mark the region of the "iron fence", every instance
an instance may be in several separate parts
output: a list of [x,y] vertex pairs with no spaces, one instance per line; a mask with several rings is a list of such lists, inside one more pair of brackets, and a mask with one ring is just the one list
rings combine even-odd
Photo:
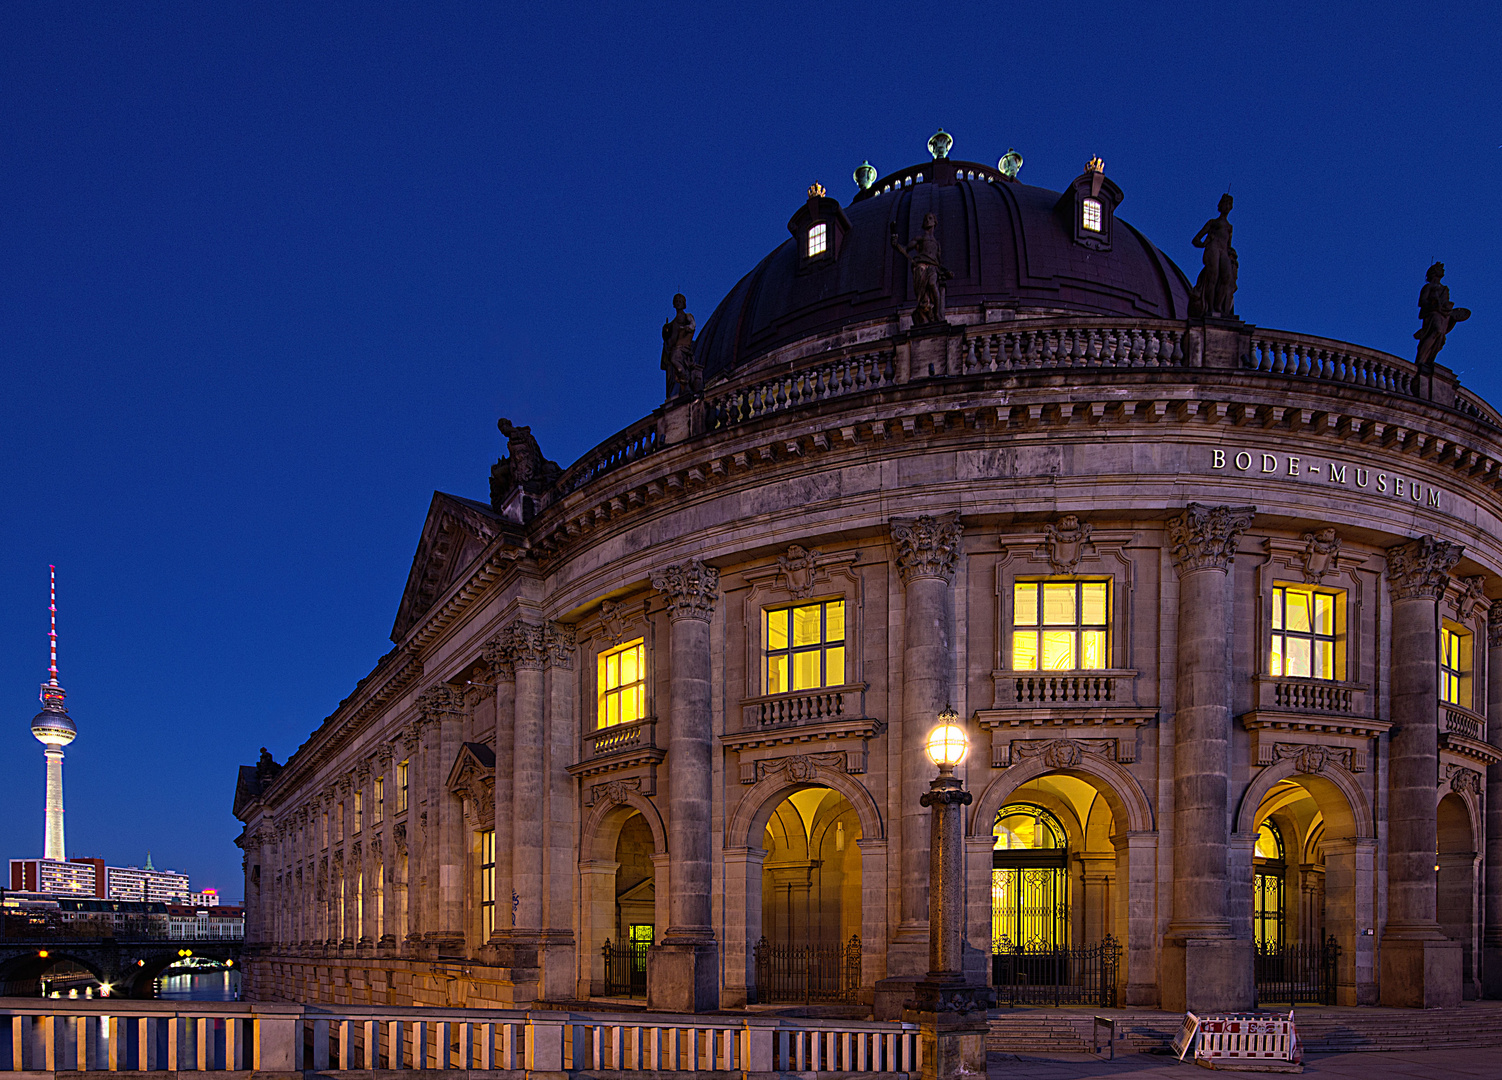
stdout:
[[993,941],[993,981],[999,1004],[1010,1005],[1115,1007],[1117,998],[1116,984],[1121,946],[1109,934],[1102,942],[1078,946],[1059,946],[1049,942],[1037,941],[1014,945],[1004,937]]
[[647,989],[647,959],[649,943],[642,941],[627,941],[614,945],[608,938],[602,949],[604,961],[604,995],[608,997],[645,997]]
[[1256,1000],[1258,1004],[1271,1003],[1313,1003],[1331,1005],[1336,1003],[1336,963],[1341,950],[1335,938],[1331,935],[1323,942],[1274,945],[1259,943],[1256,948],[1254,963]]
[[754,950],[757,986],[757,1000],[762,1003],[854,1002],[858,999],[861,980],[861,944],[859,935],[853,935],[847,944],[841,945],[774,945],[765,937],[761,938]]

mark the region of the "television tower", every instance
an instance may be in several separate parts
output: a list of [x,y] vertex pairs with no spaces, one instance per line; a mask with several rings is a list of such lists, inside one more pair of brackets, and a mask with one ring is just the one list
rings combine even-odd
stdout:
[[64,820],[62,766],[64,755],[62,749],[76,738],[76,728],[64,705],[66,693],[57,681],[57,645],[55,567],[49,566],[51,582],[50,625],[49,641],[50,653],[49,680],[41,686],[40,698],[44,708],[33,719],[31,726],[34,737],[44,744],[47,769],[44,856],[48,860],[65,861]]

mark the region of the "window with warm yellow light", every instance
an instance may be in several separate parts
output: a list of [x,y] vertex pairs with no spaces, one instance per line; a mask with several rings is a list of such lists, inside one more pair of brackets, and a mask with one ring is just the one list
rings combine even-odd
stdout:
[[409,761],[404,759],[396,765],[397,795],[397,813],[405,811],[408,806]]
[[1471,708],[1469,679],[1470,657],[1470,635],[1446,620],[1440,631],[1440,697],[1443,702],[1465,708]]
[[488,941],[495,928],[495,881],[496,853],[495,830],[483,830],[479,835],[480,845],[480,894],[481,940]]
[[1017,670],[1099,670],[1109,668],[1110,581],[1040,580],[1015,582],[1013,590],[1012,669]]
[[1082,224],[1084,229],[1093,232],[1102,232],[1102,206],[1099,200],[1087,197],[1082,204]]
[[774,694],[844,685],[846,678],[846,607],[843,598],[765,610],[763,614],[764,672],[764,693]]
[[807,255],[811,257],[822,254],[828,249],[827,223],[816,223],[808,230],[807,239]]
[[1334,681],[1344,679],[1344,592],[1282,583],[1273,587],[1271,621],[1272,633],[1268,673],[1275,677],[1307,678]]
[[645,664],[644,639],[635,639],[598,656],[598,697],[597,726],[602,728],[635,721],[643,718],[645,709]]

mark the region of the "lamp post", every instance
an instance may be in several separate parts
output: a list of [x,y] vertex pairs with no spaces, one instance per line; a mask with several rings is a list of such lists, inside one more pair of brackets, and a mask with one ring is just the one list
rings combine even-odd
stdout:
[[953,772],[968,751],[968,738],[953,708],[945,708],[928,737],[924,748],[939,772],[920,802],[930,810],[929,973],[915,988],[915,998],[904,1019],[918,1022],[923,1043],[922,1076],[927,1080],[946,1080],[985,1072],[986,1011],[993,997],[989,987],[969,985],[963,973],[964,861],[960,808],[972,802],[972,796]]

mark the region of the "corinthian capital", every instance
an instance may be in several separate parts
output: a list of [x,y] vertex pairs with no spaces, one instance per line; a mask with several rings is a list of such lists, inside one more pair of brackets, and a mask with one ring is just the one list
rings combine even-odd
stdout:
[[482,659],[486,669],[486,680],[492,683],[514,682],[513,653],[509,633],[504,632],[485,644],[482,649]]
[[694,558],[685,563],[666,567],[651,574],[652,588],[666,594],[669,619],[692,618],[707,621],[712,617],[718,593],[719,571]]
[[1190,502],[1184,512],[1168,520],[1170,549],[1176,572],[1181,576],[1190,571],[1208,568],[1227,570],[1232,562],[1241,535],[1250,524],[1256,512],[1255,506],[1209,506]]
[[571,671],[575,652],[576,632],[574,626],[550,621],[545,627],[544,640],[549,664]]
[[959,542],[963,530],[955,512],[936,517],[925,515],[910,519],[892,519],[889,523],[893,542],[896,548],[899,572],[905,585],[918,578],[940,578],[947,582],[952,582],[959,552]]
[[446,683],[438,683],[423,691],[418,697],[417,706],[420,714],[425,721],[439,721],[446,717],[464,715],[464,697],[462,689]]
[[547,646],[545,628],[540,625],[518,621],[507,626],[506,635],[512,667],[517,670],[542,670],[547,658]]
[[1427,535],[1387,549],[1387,574],[1391,596],[1394,601],[1414,598],[1441,599],[1449,582],[1448,572],[1459,560],[1463,552],[1462,545],[1436,539]]

